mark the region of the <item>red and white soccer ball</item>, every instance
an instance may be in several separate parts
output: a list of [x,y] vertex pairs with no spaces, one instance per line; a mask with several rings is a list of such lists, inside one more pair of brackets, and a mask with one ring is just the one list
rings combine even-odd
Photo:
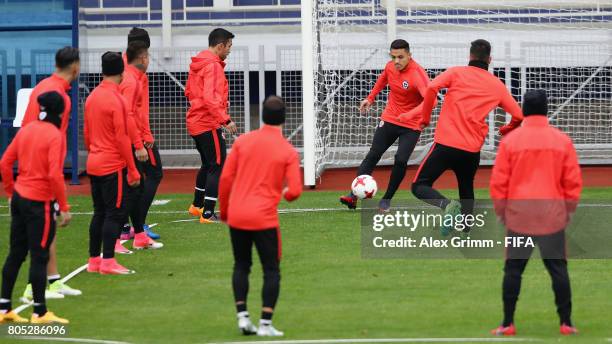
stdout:
[[360,175],[354,179],[351,186],[352,188],[352,193],[360,199],[368,199],[374,197],[377,191],[377,184],[373,177],[369,175]]

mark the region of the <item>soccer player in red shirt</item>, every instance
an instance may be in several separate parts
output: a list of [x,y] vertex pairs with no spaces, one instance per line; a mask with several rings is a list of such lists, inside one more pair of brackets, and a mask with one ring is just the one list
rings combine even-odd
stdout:
[[[385,152],[399,139],[398,147],[387,190],[379,203],[379,208],[383,211],[388,211],[393,197],[405,176],[407,163],[418,141],[421,131],[421,106],[425,92],[430,81],[425,71],[411,56],[408,42],[401,38],[392,42],[390,49],[390,55],[392,59],[385,67],[368,97],[361,102],[360,109],[361,113],[368,110],[374,102],[377,95],[389,84],[390,90],[387,105],[382,113],[381,120],[375,132],[370,150],[358,169],[357,175],[370,175]],[[350,193],[340,198],[340,202],[350,209],[356,209],[357,197]]]
[[[450,214],[454,220],[460,213],[469,214],[473,211],[474,188],[473,182],[480,160],[480,151],[488,131],[488,126],[485,121],[490,112],[499,106],[512,115],[511,123],[501,128],[500,132],[505,133],[519,126],[522,120],[521,109],[503,83],[488,71],[491,60],[491,46],[488,41],[480,39],[471,43],[469,65],[449,68],[434,79],[427,89],[422,109],[422,128],[426,127],[429,123],[439,89],[448,88],[434,134],[434,143],[426,157],[420,164],[412,184],[412,192],[418,198],[445,211],[445,217]],[[432,187],[434,183],[446,169],[451,169],[456,175],[461,203],[446,198]],[[450,222],[445,220],[440,232],[444,235],[448,235],[455,225]]]
[[225,60],[230,53],[234,36],[231,32],[221,28],[217,28],[210,33],[208,38],[209,46],[207,50],[202,51],[196,56],[192,58],[185,93],[190,105],[186,118],[188,133],[194,140],[196,148],[200,155],[202,164],[197,176],[193,202],[188,211],[191,215],[200,217],[200,223],[213,223],[218,221],[214,211],[217,200],[219,179],[226,156],[226,145],[222,130],[223,126],[234,136],[237,132],[237,127],[228,114],[228,107],[229,85],[224,72]]
[[[143,72],[140,78],[140,86],[139,99],[136,103],[136,110],[139,120],[138,127],[141,138],[148,157],[142,151],[138,153],[144,161],[137,164],[141,173],[144,174],[141,187],[141,196],[138,208],[141,213],[140,217],[142,220],[144,231],[151,239],[159,239],[160,235],[152,231],[146,223],[148,212],[153,201],[159,185],[163,177],[163,170],[161,158],[158,147],[150,127],[149,92],[149,82],[146,70],[148,69],[149,57],[148,50],[146,56],[142,55],[138,58],[136,65],[139,65]],[[135,27],[130,30],[128,37],[128,46],[132,44],[144,44],[147,50],[150,48],[150,38],[148,32],[144,29]],[[134,237],[134,232],[130,230],[131,225],[127,224],[122,232],[121,239],[130,239]],[[123,56],[125,66],[129,65],[126,52]],[[118,248],[125,250],[119,243]]]
[[[60,129],[62,121],[62,114],[65,108],[62,94],[55,91],[39,94],[37,101],[40,107],[39,120],[32,122],[19,131],[7,149],[0,163],[0,170],[5,190],[9,197],[11,212],[10,247],[2,272],[2,289],[0,299],[0,323],[9,322],[27,322],[27,319],[21,317],[12,311],[11,299],[14,286],[21,266],[29,251],[31,259],[29,277],[33,292],[34,310],[31,319],[31,323],[68,323],[68,320],[60,318],[47,310],[45,303],[45,288],[47,280],[47,266],[49,258],[49,247],[55,235],[56,225],[56,213],[60,211],[60,226],[65,227],[70,221],[71,217],[65,189],[63,171],[63,134]],[[18,160],[19,174],[16,183],[13,183],[13,164]]]
[[[84,120],[84,138],[85,146],[89,153],[87,160],[87,172],[91,180],[91,189],[94,211],[90,226],[89,237],[89,258],[87,271],[104,274],[128,274],[132,272],[118,263],[114,257],[115,240],[119,237],[121,225],[127,220],[127,206],[124,193],[130,187],[137,187],[140,183],[140,176],[134,161],[127,126],[128,106],[119,89],[124,69],[121,53],[107,52],[102,57],[102,68],[103,80],[90,94],[85,103]],[[102,246],[103,256],[99,257]]]
[[[136,165],[141,175],[140,185],[135,188],[130,188],[128,194],[128,213],[134,229],[133,249],[157,249],[162,248],[164,244],[154,241],[144,230],[144,219],[145,215],[144,208],[149,208],[144,202],[152,202],[152,198],[145,201],[145,182],[149,177],[145,178],[145,170],[150,172],[156,168],[152,166],[148,166],[151,161],[157,162],[154,155],[150,160],[145,144],[145,133],[148,126],[148,116],[144,116],[142,103],[144,92],[142,79],[145,74],[149,64],[148,49],[145,43],[141,41],[130,42],[126,53],[128,63],[123,74],[123,79],[119,87],[120,92],[124,97],[127,107],[127,119],[128,131],[134,151]],[[123,247],[118,239],[115,244],[115,253],[132,253]],[[153,197],[157,188],[157,180],[149,186],[155,188],[148,197]]]
[[[238,320],[238,328],[246,335],[256,333],[261,336],[282,336],[283,332],[276,330],[272,325],[272,315],[279,295],[281,246],[277,207],[282,196],[288,201],[293,201],[300,196],[302,189],[299,158],[295,148],[282,136],[282,125],[285,120],[285,105],[281,98],[271,95],[263,103],[262,117],[264,124],[261,128],[241,136],[235,141],[221,176],[219,194],[221,220],[229,224],[234,258],[233,288]],[[254,326],[249,317],[246,303],[249,285],[248,279],[252,262],[252,247],[254,243],[263,266],[264,280],[262,293],[263,305],[259,329]]]
[[[38,96],[45,92],[56,91],[62,96],[64,105],[64,111],[61,117],[60,129],[62,138],[61,149],[62,153],[60,159],[62,172],[64,169],[64,163],[67,150],[67,132],[70,120],[71,109],[71,99],[69,93],[72,82],[76,80],[80,71],[80,64],[79,49],[67,46],[60,49],[56,52],[55,59],[56,70],[52,75],[44,79],[37,84],[32,91],[22,123],[22,128],[31,123],[35,123],[39,121],[40,108],[37,100]],[[45,294],[48,299],[62,298],[66,295],[81,295],[82,292],[69,286],[61,281],[61,277],[57,265],[56,241],[55,236],[49,248],[49,260],[47,268],[47,275],[49,283],[49,287]],[[32,287],[29,283],[24,291],[23,298],[32,299]]]
[[[490,194],[495,206],[496,213],[507,229],[507,237],[518,237],[530,237],[539,248],[544,264],[550,275],[560,322],[560,333],[564,335],[574,334],[578,332],[571,322],[571,290],[566,255],[565,229],[578,203],[582,187],[582,178],[576,153],[570,137],[547,123],[547,98],[544,90],[532,90],[525,94],[523,104],[523,112],[525,119],[522,126],[503,138],[500,144],[490,182]],[[491,332],[495,335],[514,335],[516,331],[514,324],[514,314],[521,287],[521,276],[535,247],[527,245],[507,247],[503,283],[504,318],[502,324]]]

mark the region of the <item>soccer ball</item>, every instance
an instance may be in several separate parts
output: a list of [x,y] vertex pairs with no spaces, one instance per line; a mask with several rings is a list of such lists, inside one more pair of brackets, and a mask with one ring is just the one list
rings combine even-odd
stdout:
[[352,188],[352,193],[360,199],[365,199],[372,198],[376,194],[377,190],[377,184],[373,177],[369,175],[360,175],[354,179],[351,186]]

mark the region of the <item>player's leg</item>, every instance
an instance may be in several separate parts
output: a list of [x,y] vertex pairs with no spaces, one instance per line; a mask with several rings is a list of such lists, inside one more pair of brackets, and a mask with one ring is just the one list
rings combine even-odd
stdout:
[[444,210],[450,201],[436,190],[432,187],[434,183],[450,166],[449,147],[434,143],[429,152],[423,160],[418,168],[411,187],[413,193],[417,198]]
[[47,265],[47,277],[49,286],[46,292],[46,298],[53,298],[56,294],[76,296],[83,294],[80,290],[72,288],[67,284],[61,281],[61,276],[58,269],[57,264],[57,257],[56,248],[57,236],[54,236],[53,240],[49,248],[49,261]]
[[145,175],[143,171],[145,163],[140,161],[136,158],[134,148],[133,150],[133,155],[135,164],[141,177],[139,186],[132,188],[126,188],[124,191],[124,196],[126,200],[128,218],[125,219],[119,229],[120,235],[115,242],[115,253],[120,254],[132,254],[133,252],[126,248],[121,242],[123,240],[128,240],[133,238],[136,242],[138,236],[140,242],[147,242],[144,239],[144,219],[142,219],[142,198],[144,190]]
[[141,177],[140,179],[140,183],[138,187],[129,187],[125,190],[125,196],[127,208],[127,213],[129,214],[129,218],[134,229],[136,235],[144,231],[143,225],[144,225],[142,217],[142,198],[144,190],[144,185],[145,179],[143,163],[137,160],[134,155],[134,160]]
[[[459,195],[463,215],[464,214],[472,214],[474,206],[474,180],[480,161],[480,152],[474,153],[465,151],[457,150],[456,158],[452,162],[452,168],[456,176],[458,185]],[[467,228],[463,231],[469,232],[470,228]]]
[[[506,251],[506,258],[504,268],[504,276],[502,284],[502,290],[503,312],[504,317],[501,325],[490,332],[495,335],[515,335],[514,320],[514,316],[517,302],[520,292],[522,280],[522,275],[533,251],[533,247],[517,247],[509,246]],[[508,230],[507,236],[524,236]]]
[[102,260],[100,266],[100,274],[128,274],[133,272],[120,265],[116,260],[114,256],[115,252],[115,241],[119,238],[120,230],[120,225],[125,222],[128,216],[127,211],[127,202],[126,195],[129,187],[127,181],[127,170],[123,170],[103,177],[102,188],[101,192],[105,208],[104,218],[102,228]]
[[103,181],[103,177],[94,176],[90,176],[91,191],[91,195],[93,203],[93,215],[90,223],[89,232],[89,257],[87,271],[90,272],[99,272],[101,261],[101,252],[103,232],[104,220],[106,216],[106,204],[104,200],[103,191],[104,184]]
[[[434,206],[439,207],[444,210],[443,222],[440,231],[444,237],[454,230],[455,220],[456,216],[460,214],[461,210],[461,204],[457,201],[448,199],[433,188],[433,184],[445,170],[451,168],[453,162],[456,158],[456,149],[436,143],[435,142],[432,148],[421,164],[415,176],[412,186],[412,192],[418,198]],[[454,219],[448,222],[447,218]]]
[[226,143],[221,128],[211,131],[211,141],[209,141],[205,148],[205,155],[208,160],[208,167],[206,181],[204,203],[204,210],[199,222],[204,223],[218,222],[214,211],[217,202],[219,181],[222,169],[226,156]]
[[560,320],[561,330],[561,334],[573,334],[578,332],[573,326],[571,319],[572,304],[571,299],[571,285],[567,265],[566,252],[565,231],[561,231],[553,234],[538,238],[537,243],[540,249],[544,264],[552,280],[552,286],[555,296],[555,302]]
[[19,322],[27,322],[27,319],[21,317],[12,311],[12,295],[20,267],[24,262],[28,252],[28,243],[24,217],[21,211],[21,197],[16,191],[13,195],[11,203],[11,221],[10,234],[9,251],[4,264],[2,272],[2,286],[0,298],[0,319],[4,322],[10,321]]
[[390,202],[405,177],[408,161],[417,143],[420,136],[420,132],[409,128],[399,128],[399,141],[397,153],[395,154],[395,158],[387,190],[380,202],[379,207],[382,211],[387,211],[390,206]]
[[55,229],[54,210],[51,202],[38,202],[28,201],[28,210],[26,214],[26,228],[28,235],[28,243],[30,254],[30,262],[29,279],[32,285],[34,308],[32,319],[40,318],[44,319],[47,310],[45,302],[45,292],[47,281],[47,266],[49,258],[49,247],[55,235]]
[[356,175],[371,175],[375,167],[380,160],[382,156],[387,150],[397,139],[399,135],[398,129],[399,127],[395,125],[381,121],[375,132],[370,149],[366,156],[359,167]]
[[277,228],[254,232],[254,239],[262,267],[264,277],[264,281],[262,291],[262,312],[259,326],[258,335],[269,336],[282,336],[283,332],[276,330],[272,325],[272,316],[279,296],[280,288],[280,257],[281,253],[280,232]]
[[142,199],[142,205],[141,209],[142,213],[141,217],[145,226],[145,232],[153,239],[159,239],[159,235],[152,232],[146,224],[147,223],[146,219],[151,205],[155,197],[159,185],[163,177],[162,163],[158,148],[155,142],[152,147],[148,149],[149,155],[149,160],[144,165],[144,172],[146,176],[144,183],[144,189]]
[[[393,143],[397,140],[399,133],[394,127],[400,127],[381,121],[374,134],[371,146],[369,151],[357,170],[357,176],[362,175],[371,175],[375,167],[380,160],[382,156]],[[349,194],[340,197],[340,202],[345,205],[350,209],[355,209],[357,200],[358,199],[350,191]]]
[[205,190],[208,166],[208,162],[205,156],[204,148],[205,144],[204,143],[206,139],[209,132],[206,132],[199,135],[192,137],[194,141],[196,149],[200,156],[201,162],[201,166],[197,174],[196,178],[196,182],[194,194],[194,198],[192,204],[188,210],[190,214],[194,216],[201,217],[203,206],[204,208],[204,202]]
[[132,243],[134,249],[158,249],[163,247],[163,244],[152,239],[148,235],[144,230],[144,225],[143,198],[145,190],[146,177],[145,168],[146,163],[138,162],[137,165],[141,174],[140,185],[136,187],[130,187],[126,185],[127,197],[126,201],[128,213],[134,228],[134,239]]
[[249,276],[252,263],[252,235],[251,231],[236,229],[230,227],[230,235],[234,260],[234,264],[232,278],[232,285],[238,321],[239,330],[245,335],[256,334],[256,329],[250,319],[247,307],[247,301],[249,286]]

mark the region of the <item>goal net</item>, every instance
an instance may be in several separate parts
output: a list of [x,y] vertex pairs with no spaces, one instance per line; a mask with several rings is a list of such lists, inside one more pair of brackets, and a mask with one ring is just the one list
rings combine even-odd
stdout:
[[[424,67],[432,78],[451,66],[468,64],[469,42],[481,38],[491,41],[493,59],[490,71],[503,81],[518,102],[528,89],[546,89],[549,99],[549,117],[552,124],[570,135],[576,145],[582,163],[612,163],[612,3],[604,1],[500,1],[316,0],[310,2],[302,1],[302,31],[303,115],[305,183],[311,186],[326,168],[357,166],[366,155],[387,98],[387,91],[380,94],[369,113],[359,114],[359,103],[370,91],[389,58],[389,42],[400,37],[410,43],[413,58]],[[497,130],[508,121],[508,116],[498,108],[487,117],[489,131],[481,156],[483,164],[492,164],[500,139]],[[423,132],[409,164],[418,164],[433,141],[433,132],[439,112],[440,104],[432,116],[432,125]],[[380,164],[392,164],[396,147],[392,147],[383,157]]]

